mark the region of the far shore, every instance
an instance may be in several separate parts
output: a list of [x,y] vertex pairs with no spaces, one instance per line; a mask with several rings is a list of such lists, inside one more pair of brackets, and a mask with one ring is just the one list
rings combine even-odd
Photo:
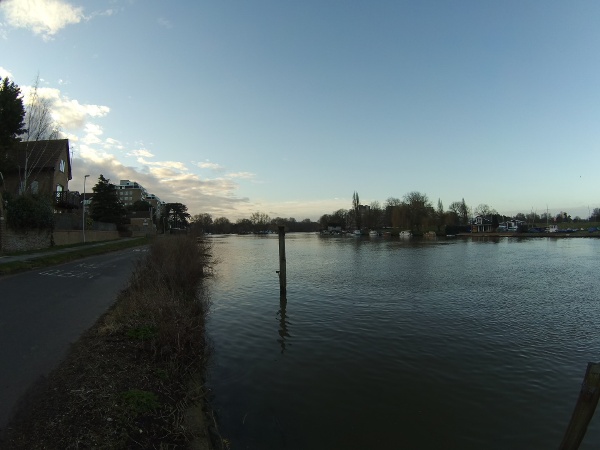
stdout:
[[538,238],[542,237],[559,238],[600,238],[600,233],[596,232],[591,233],[587,231],[579,231],[577,232],[572,232],[568,233],[564,232],[544,233],[528,233],[508,232],[496,233],[498,232],[474,233],[460,233],[453,236],[458,237],[501,237],[524,238]]

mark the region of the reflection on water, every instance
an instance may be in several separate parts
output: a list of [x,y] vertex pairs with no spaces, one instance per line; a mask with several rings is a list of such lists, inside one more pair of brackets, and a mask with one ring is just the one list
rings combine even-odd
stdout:
[[[588,361],[598,361],[600,348],[597,268],[600,241],[588,239],[419,240],[343,238],[288,234],[286,239],[287,297],[277,299],[279,284],[274,272],[278,264],[278,239],[231,236],[215,239],[214,254],[221,260],[211,287],[213,307],[208,326],[215,353],[208,381],[213,391],[221,430],[235,448],[261,449],[429,449],[520,449],[557,448],[570,417]],[[593,449],[600,440],[600,420],[593,420],[581,449]]]
[[280,308],[277,314],[279,321],[279,330],[278,328],[279,338],[277,341],[281,347],[281,354],[285,353],[286,345],[285,340],[290,336],[288,330],[288,326],[289,324],[286,312],[287,300],[286,295],[280,295]]

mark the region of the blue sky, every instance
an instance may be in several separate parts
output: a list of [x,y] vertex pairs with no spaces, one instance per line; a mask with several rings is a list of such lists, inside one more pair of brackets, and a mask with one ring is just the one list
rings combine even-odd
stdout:
[[84,173],[94,182],[101,173],[115,183],[124,178],[137,181],[165,201],[186,203],[191,214],[206,212],[236,220],[259,210],[273,217],[317,218],[340,208],[350,208],[354,190],[365,204],[418,191],[426,194],[435,206],[440,198],[445,206],[462,199],[473,208],[483,203],[504,214],[563,211],[586,218],[589,210],[600,206],[598,175],[600,158],[600,2],[594,1],[349,1],[212,1],[96,0],[92,2],[69,0],[3,0],[0,4],[0,76],[10,76],[26,93],[39,73],[43,94],[52,101],[55,117],[73,147],[73,179],[68,188],[82,191]]

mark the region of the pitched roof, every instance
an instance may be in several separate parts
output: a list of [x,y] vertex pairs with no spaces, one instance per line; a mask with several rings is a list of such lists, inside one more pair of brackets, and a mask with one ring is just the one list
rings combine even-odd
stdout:
[[16,165],[22,168],[25,167],[26,160],[26,156],[29,152],[29,159],[28,163],[29,167],[40,169],[54,168],[63,151],[66,151],[67,159],[66,161],[67,167],[68,180],[72,179],[71,165],[68,139],[59,139],[55,140],[22,141],[15,144],[8,152]]

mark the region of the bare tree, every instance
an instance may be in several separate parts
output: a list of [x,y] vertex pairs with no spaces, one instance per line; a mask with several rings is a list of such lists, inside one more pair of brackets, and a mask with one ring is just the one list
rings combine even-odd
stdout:
[[408,217],[411,229],[418,230],[424,225],[426,220],[433,215],[434,210],[426,194],[414,191],[403,196],[408,209]]
[[25,123],[26,131],[19,137],[24,142],[19,151],[23,153],[22,157],[17,158],[20,177],[20,192],[25,193],[28,188],[28,180],[36,173],[40,171],[49,163],[52,156],[48,150],[50,145],[49,141],[58,139],[60,131],[58,126],[52,117],[51,109],[52,103],[49,99],[41,96],[39,90],[39,74],[29,94],[26,106]]
[[491,208],[489,205],[485,204],[479,204],[475,209],[474,211],[475,215],[479,215],[484,217],[488,217],[493,215],[498,214],[495,209]]
[[389,197],[386,201],[384,205],[384,226],[393,226],[393,213],[394,209],[402,204],[402,202],[400,199],[393,197]]
[[379,228],[383,226],[384,216],[384,211],[381,206],[381,204],[377,201],[373,201],[370,205],[368,219],[369,223],[368,224],[369,228]]
[[271,219],[267,214],[260,212],[255,212],[251,214],[250,219],[249,219],[253,226],[255,231],[265,231]]

